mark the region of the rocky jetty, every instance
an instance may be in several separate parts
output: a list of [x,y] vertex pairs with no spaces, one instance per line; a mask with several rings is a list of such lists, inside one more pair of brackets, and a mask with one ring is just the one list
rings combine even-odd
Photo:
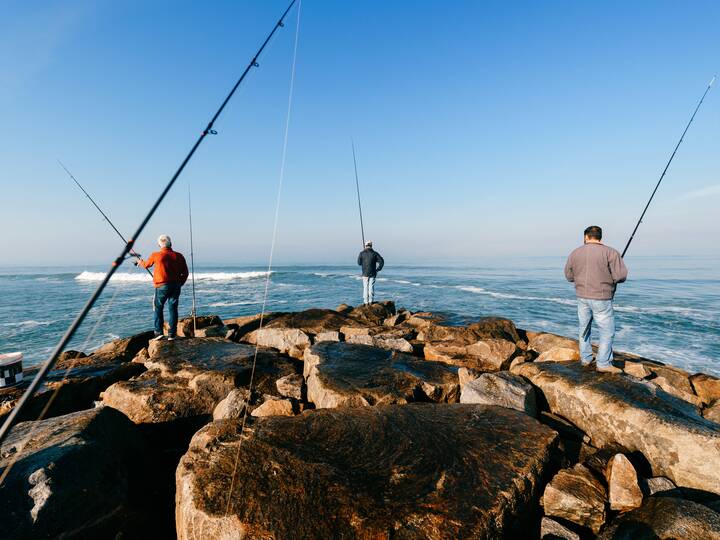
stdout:
[[[0,452],[0,500],[5,510],[2,537],[213,538],[606,538],[720,538],[720,380],[624,353],[615,356],[619,374],[601,374],[579,364],[577,343],[569,338],[517,328],[511,320],[485,316],[464,327],[449,326],[432,313],[414,313],[387,303],[264,315],[224,319],[212,315],[180,322],[178,341],[149,341],[150,332],[117,340],[91,353],[67,351]],[[0,389],[0,415],[9,413],[25,387]]]

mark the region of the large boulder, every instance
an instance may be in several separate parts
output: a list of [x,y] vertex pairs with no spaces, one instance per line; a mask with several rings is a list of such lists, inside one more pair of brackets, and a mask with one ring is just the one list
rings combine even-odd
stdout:
[[691,501],[678,498],[655,496],[648,498],[642,507],[627,513],[612,522],[599,538],[604,540],[720,540],[720,515],[707,507]]
[[0,504],[3,510],[2,539],[46,538],[116,538],[122,532],[129,533],[128,529],[137,518],[133,510],[132,479],[143,459],[145,448],[133,425],[125,416],[110,408],[96,408],[35,422],[23,422],[16,425],[0,448],[0,472],[4,477],[0,487]]
[[268,417],[259,419],[240,439],[239,422],[214,422],[197,433],[176,471],[176,522],[178,539],[214,538],[469,538],[529,537],[532,521],[527,519],[533,508],[539,481],[548,465],[556,433],[526,415],[508,409],[477,405],[416,404],[395,406],[320,410],[293,417]]
[[534,387],[521,377],[508,372],[504,371],[496,373],[486,373],[462,386],[460,403],[473,403],[493,405],[497,405],[518,410],[535,417],[537,416],[537,407]]
[[651,465],[653,475],[670,477],[677,485],[720,493],[720,468],[717,463],[720,452],[720,426],[703,418],[695,407],[666,393],[649,383],[622,375],[598,373],[574,363],[525,363],[514,367],[513,372],[528,378],[541,392],[551,412],[566,418],[589,435],[595,447],[619,445],[632,452],[640,451]]
[[564,519],[590,529],[597,534],[604,523],[606,518],[605,503],[607,493],[603,485],[584,464],[577,464],[571,469],[564,469],[557,473],[546,487],[542,500],[543,507],[546,515]]
[[[149,370],[130,380],[116,383],[103,392],[102,397],[104,403],[121,411],[137,424],[155,424],[212,414],[214,409],[232,390],[249,385],[256,348],[252,346],[234,343],[220,338],[189,338],[170,342],[164,340],[151,342],[144,364]],[[279,378],[296,372],[297,368],[291,360],[279,356],[276,352],[260,349],[257,354],[253,386],[253,391],[258,393],[277,394],[275,381]]]
[[576,361],[580,360],[579,345],[577,340],[549,333],[536,333],[528,332],[528,349],[537,353],[539,357],[535,360],[540,362],[549,361]]
[[491,338],[477,341],[470,344],[465,345],[460,341],[449,341],[425,342],[424,355],[427,360],[437,361],[482,372],[504,370],[508,369],[514,356],[518,349],[515,343],[502,339],[495,339]]
[[304,371],[307,389],[307,399],[320,408],[406,403],[413,401],[453,402],[459,400],[458,374],[451,368],[440,363],[425,361],[409,355],[369,346],[346,343],[323,342],[315,345],[306,351]]
[[[153,333],[147,332],[132,336],[115,340],[104,345],[89,355],[75,351],[67,351],[61,354],[53,369],[28,403],[20,416],[19,420],[35,420],[47,406],[45,418],[66,414],[90,408],[99,397],[100,393],[115,382],[129,379],[143,372],[145,368],[140,364],[130,362],[147,344]],[[24,381],[19,385],[0,389],[0,422],[11,411],[37,373],[37,367],[24,371]]]

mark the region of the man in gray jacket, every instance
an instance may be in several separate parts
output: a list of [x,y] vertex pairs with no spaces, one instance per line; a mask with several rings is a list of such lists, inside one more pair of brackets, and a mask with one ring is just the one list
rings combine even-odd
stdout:
[[597,226],[591,226],[584,230],[584,245],[574,250],[568,258],[565,268],[565,278],[575,284],[578,306],[580,355],[582,363],[588,365],[592,361],[593,355],[591,344],[591,326],[594,319],[599,333],[599,344],[596,365],[598,371],[611,372],[620,372],[611,363],[613,357],[612,348],[615,331],[613,300],[617,284],[626,281],[628,272],[618,251],[601,243],[602,229]]
[[377,272],[381,271],[384,265],[384,260],[380,254],[373,250],[371,240],[365,243],[365,249],[359,254],[357,263],[362,267],[363,293],[364,304],[371,304],[374,300],[374,288]]

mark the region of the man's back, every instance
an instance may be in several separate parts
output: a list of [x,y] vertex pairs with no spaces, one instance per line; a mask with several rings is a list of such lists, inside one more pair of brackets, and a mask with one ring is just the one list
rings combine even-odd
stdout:
[[176,283],[183,285],[187,279],[189,274],[186,261],[183,255],[168,248],[164,248],[159,251],[152,253],[148,259],[146,265],[149,266],[155,265],[153,282],[157,286],[168,283]]
[[365,277],[376,277],[378,271],[382,270],[384,265],[384,261],[380,254],[375,251],[371,248],[366,248],[358,255],[358,265],[362,265],[362,275]]
[[609,300],[613,298],[617,283],[625,282],[628,272],[618,251],[601,243],[589,242],[573,251],[568,258],[565,268],[565,275],[567,280],[575,283],[576,293],[579,298],[598,300]]

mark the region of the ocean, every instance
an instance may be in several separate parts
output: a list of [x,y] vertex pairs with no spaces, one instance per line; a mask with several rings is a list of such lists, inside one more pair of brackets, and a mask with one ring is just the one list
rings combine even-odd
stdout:
[[[398,307],[445,314],[451,324],[465,324],[486,315],[511,318],[519,327],[536,331],[546,331],[574,337],[578,331],[573,287],[563,278],[564,257],[493,259],[476,265],[429,266],[389,265],[378,277],[375,300],[393,300]],[[720,374],[720,258],[637,257],[626,260],[631,272],[628,282],[620,286],[616,296],[617,324],[616,348],[693,371]],[[103,277],[103,267],[16,267],[0,269],[0,352],[23,351],[26,367],[44,360]],[[152,328],[152,286],[148,275],[128,264],[114,276],[102,297],[68,347],[88,352],[105,342]],[[277,266],[271,273],[267,309],[271,311],[294,311],[314,307],[333,308],[342,303],[356,305],[361,302],[362,288],[357,266]],[[230,317],[256,313],[261,309],[266,273],[260,266],[196,266],[197,313]],[[180,317],[187,316],[191,308],[190,282],[184,287],[180,303]]]

